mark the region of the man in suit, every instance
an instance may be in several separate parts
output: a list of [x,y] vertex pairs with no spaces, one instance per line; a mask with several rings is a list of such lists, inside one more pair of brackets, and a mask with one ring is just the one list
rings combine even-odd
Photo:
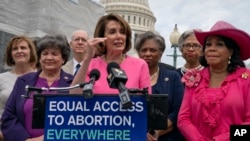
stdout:
[[82,61],[85,55],[86,55],[87,41],[89,37],[87,32],[83,30],[77,30],[73,32],[70,43],[70,47],[73,54],[73,59],[69,60],[63,67],[63,69],[64,71],[69,73],[75,75],[75,74],[80,66],[83,62]]

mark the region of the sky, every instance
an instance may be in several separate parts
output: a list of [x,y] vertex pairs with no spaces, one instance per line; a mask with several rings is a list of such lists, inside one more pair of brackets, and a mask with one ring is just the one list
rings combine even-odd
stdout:
[[[173,48],[171,48],[171,44],[169,39],[170,35],[173,31],[175,24],[177,24],[178,30],[180,34],[189,29],[194,29],[198,28],[204,30],[202,31],[207,31],[213,26],[216,21],[222,20],[226,21],[238,28],[241,29],[250,34],[250,7],[249,9],[250,1],[248,0],[148,0],[150,8],[157,20],[155,24],[155,28],[165,39],[166,45],[166,49],[162,57],[161,61],[168,64],[173,65],[173,57],[168,55],[173,55]],[[185,62],[182,57],[177,57],[177,67],[183,66]],[[250,64],[250,60],[246,60],[246,64]],[[180,51],[176,53],[180,56]]]
[[[250,34],[250,7],[249,9],[250,1],[248,0],[176,0],[172,1],[168,0],[148,0],[150,8],[157,20],[155,24],[155,29],[165,38],[166,44],[166,49],[161,60],[166,63],[173,65],[173,57],[167,55],[173,55],[173,48],[170,48],[171,44],[169,38],[174,29],[174,25],[177,24],[178,30],[180,34],[187,30],[197,28],[201,29],[204,31],[208,31],[217,21],[222,20],[226,21],[230,23],[236,27]],[[177,57],[177,67],[184,65],[185,61],[182,57]],[[250,60],[246,60],[246,64],[250,64]],[[179,56],[181,54],[178,52]]]

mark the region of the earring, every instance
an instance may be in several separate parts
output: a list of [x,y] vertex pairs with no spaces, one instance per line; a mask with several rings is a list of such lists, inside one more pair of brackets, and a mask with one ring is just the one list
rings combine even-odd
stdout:
[[231,62],[230,59],[231,61],[231,55],[228,60],[228,64],[232,63]]

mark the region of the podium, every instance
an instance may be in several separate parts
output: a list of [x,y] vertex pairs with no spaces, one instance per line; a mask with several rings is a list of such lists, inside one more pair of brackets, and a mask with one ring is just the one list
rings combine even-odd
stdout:
[[162,129],[166,128],[167,114],[167,100],[168,98],[166,94],[158,95],[159,94],[151,95],[142,95],[134,94],[130,95],[133,106],[128,109],[123,109],[118,95],[114,94],[102,94],[94,95],[93,98],[86,99],[82,95],[56,94],[35,94],[33,97],[34,101],[33,108],[33,115],[32,128],[44,128],[44,141],[73,141],[84,140],[93,141],[97,140],[108,141],[110,140],[123,141],[129,140],[134,141],[146,141],[146,134],[148,129]]

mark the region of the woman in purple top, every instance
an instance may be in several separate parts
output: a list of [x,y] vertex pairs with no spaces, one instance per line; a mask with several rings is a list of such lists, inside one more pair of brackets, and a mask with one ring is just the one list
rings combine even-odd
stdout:
[[[2,124],[1,128],[4,136],[5,141],[32,141],[34,140],[39,141],[43,141],[43,129],[32,129],[32,110],[33,100],[32,98],[33,92],[29,98],[24,98],[20,96],[26,94],[25,87],[26,85],[38,87],[65,87],[70,85],[72,81],[73,77],[72,75],[64,72],[61,68],[67,61],[70,54],[70,48],[65,36],[61,35],[46,35],[38,41],[38,48],[37,52],[39,61],[41,68],[38,72],[33,72],[22,76],[17,79],[13,89],[8,100],[6,104],[6,108],[3,114],[2,119]],[[69,93],[64,91],[59,93]],[[49,92],[43,92],[46,93],[51,93]]]
[[[128,78],[125,86],[128,88],[148,88],[150,93],[151,93],[150,79],[148,66],[144,60],[130,56],[125,54],[130,50],[131,46],[131,29],[129,25],[123,18],[118,15],[114,14],[109,14],[100,18],[96,26],[94,34],[94,38],[88,40],[87,55],[83,58],[84,65],[81,66],[78,72],[74,78],[72,85],[78,84],[83,82],[87,82],[89,79],[88,75],[92,69],[98,69],[100,72],[100,78],[96,81],[93,89],[94,93],[111,94],[119,94],[118,89],[110,88],[107,81],[107,75],[108,77],[107,68],[108,64],[112,62],[116,62],[122,70],[124,70]],[[71,89],[69,93],[82,93],[82,89]],[[95,54],[98,57],[93,58]]]

